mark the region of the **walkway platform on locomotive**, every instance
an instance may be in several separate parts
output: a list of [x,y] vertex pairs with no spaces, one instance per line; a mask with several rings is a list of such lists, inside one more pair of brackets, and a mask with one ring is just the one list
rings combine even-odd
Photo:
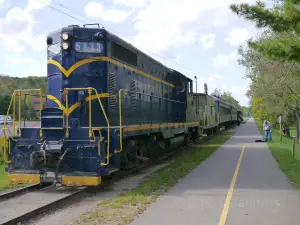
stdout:
[[300,218],[299,210],[300,206],[300,195],[280,169],[268,148],[266,143],[259,143],[254,141],[262,138],[253,119],[250,119],[247,123],[239,127],[235,128],[233,137],[205,161],[186,176],[169,191],[152,204],[138,217],[130,225],[218,225],[269,225],[284,225],[282,224],[290,225],[299,224]]

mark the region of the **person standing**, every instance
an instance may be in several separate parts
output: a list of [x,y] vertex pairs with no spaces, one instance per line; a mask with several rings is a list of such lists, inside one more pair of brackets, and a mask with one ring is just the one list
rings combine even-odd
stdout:
[[264,120],[263,127],[263,128],[265,132],[264,141],[266,142],[268,141],[268,137],[269,137],[269,141],[272,141],[272,127],[271,123],[267,120]]

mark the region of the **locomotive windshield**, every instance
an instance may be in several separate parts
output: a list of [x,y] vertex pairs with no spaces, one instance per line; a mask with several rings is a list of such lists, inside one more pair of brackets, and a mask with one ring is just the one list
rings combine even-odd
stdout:
[[55,43],[57,44],[48,45],[47,51],[48,59],[51,58],[56,55],[60,53],[61,51],[61,47],[60,43]]

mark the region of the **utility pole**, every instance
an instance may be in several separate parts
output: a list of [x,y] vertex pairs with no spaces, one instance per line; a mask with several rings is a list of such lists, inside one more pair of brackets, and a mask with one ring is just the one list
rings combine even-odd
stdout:
[[197,76],[194,76],[194,77],[196,81],[196,94],[197,92]]

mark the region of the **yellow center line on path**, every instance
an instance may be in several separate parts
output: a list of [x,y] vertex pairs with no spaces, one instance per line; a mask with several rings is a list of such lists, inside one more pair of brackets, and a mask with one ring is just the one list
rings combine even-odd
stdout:
[[244,152],[246,145],[243,145],[243,146],[238,162],[232,179],[226,199],[221,215],[218,225],[225,225],[226,223],[228,213],[230,205],[230,204],[237,178],[240,166]]

